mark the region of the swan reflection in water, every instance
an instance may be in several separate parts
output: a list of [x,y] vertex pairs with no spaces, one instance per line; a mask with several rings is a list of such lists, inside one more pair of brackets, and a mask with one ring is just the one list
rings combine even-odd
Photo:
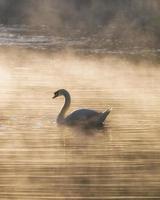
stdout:
[[65,118],[65,115],[70,106],[71,100],[71,99],[70,95],[68,91],[64,89],[60,89],[54,93],[53,99],[60,96],[64,96],[65,100],[64,104],[57,118],[57,123],[59,124],[73,126],[85,127],[86,128],[102,127],[105,120],[109,113],[110,113],[111,109],[108,109],[104,112],[98,112],[94,110],[86,109],[80,109],[73,112],[67,116]]

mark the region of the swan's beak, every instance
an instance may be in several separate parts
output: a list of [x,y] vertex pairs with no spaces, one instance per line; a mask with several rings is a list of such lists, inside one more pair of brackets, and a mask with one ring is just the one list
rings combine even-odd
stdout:
[[51,98],[54,99],[58,96],[55,92],[54,94],[55,95]]

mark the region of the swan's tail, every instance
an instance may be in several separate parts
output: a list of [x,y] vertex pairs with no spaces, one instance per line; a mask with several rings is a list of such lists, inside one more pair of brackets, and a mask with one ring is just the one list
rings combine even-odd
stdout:
[[107,117],[112,110],[112,108],[107,109],[104,113],[104,115],[106,116],[105,119]]
[[100,118],[100,122],[103,123],[104,122],[106,118],[109,114],[111,112],[112,108],[107,109],[105,112],[104,111]]

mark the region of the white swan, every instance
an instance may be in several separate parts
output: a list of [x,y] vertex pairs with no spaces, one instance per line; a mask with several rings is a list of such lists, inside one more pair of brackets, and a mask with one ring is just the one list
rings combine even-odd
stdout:
[[53,99],[59,96],[64,96],[65,100],[64,106],[62,108],[57,118],[57,122],[58,124],[75,125],[88,127],[97,126],[101,126],[108,115],[110,113],[111,109],[109,109],[104,112],[98,112],[93,110],[85,109],[80,109],[73,112],[69,115],[66,118],[65,115],[66,113],[69,108],[71,102],[71,98],[69,93],[68,91],[64,89],[60,89],[54,93]]

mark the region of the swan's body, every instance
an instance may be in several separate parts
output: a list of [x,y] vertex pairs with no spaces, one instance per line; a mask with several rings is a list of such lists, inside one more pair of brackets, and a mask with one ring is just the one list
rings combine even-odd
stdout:
[[66,113],[69,108],[71,102],[71,98],[69,92],[63,89],[59,89],[61,90],[56,91],[53,98],[55,98],[59,96],[63,96],[65,97],[65,101],[64,105],[61,110],[57,118],[57,123],[60,124],[72,125],[87,126],[97,126],[102,125],[107,116],[110,112],[110,109],[109,109],[104,112],[98,112],[93,110],[87,109],[80,109],[73,112],[69,115],[66,118],[65,115]]

